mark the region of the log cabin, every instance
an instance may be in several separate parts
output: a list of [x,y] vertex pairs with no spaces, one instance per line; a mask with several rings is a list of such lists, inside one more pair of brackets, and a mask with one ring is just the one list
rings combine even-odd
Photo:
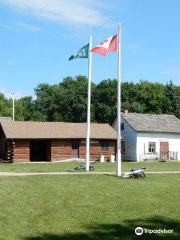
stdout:
[[[86,143],[86,123],[76,123],[54,122],[20,122],[0,122],[0,158],[16,163],[27,162],[38,162],[45,161],[50,162],[68,159],[78,159],[76,158],[85,159]],[[111,155],[115,155],[116,141],[116,131],[108,124],[104,124],[92,123],[91,126],[90,155],[90,160],[98,160],[101,153],[105,156],[105,160],[109,159]]]

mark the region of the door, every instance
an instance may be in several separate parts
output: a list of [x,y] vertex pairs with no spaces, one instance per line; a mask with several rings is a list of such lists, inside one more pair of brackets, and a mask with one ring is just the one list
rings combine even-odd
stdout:
[[160,142],[160,156],[161,160],[168,160],[169,158],[169,143],[167,142]]
[[72,142],[71,149],[71,154],[72,158],[79,158],[79,142]]

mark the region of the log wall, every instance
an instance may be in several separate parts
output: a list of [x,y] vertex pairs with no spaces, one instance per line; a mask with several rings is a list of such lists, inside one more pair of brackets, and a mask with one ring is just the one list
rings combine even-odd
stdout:
[[6,153],[5,152],[5,145],[6,139],[4,135],[5,134],[1,134],[0,139],[0,154]]
[[[99,160],[101,154],[104,155],[104,159],[106,160],[110,159],[111,154],[112,155],[115,155],[116,143],[116,141],[114,141],[110,140],[109,143],[109,151],[102,151],[101,148],[101,144],[99,140],[98,143],[91,143],[90,146],[90,160],[92,161]],[[81,142],[80,140],[80,147],[79,149],[80,155],[79,157],[83,159],[85,159],[86,149],[86,144]]]
[[55,141],[51,141],[51,161],[61,160],[66,159],[70,159],[71,157],[71,140],[53,140]]
[[30,162],[30,142],[28,141],[14,141],[13,148],[13,162],[19,162],[17,163],[24,162]]
[[[56,140],[48,141],[46,145],[46,159],[43,161],[55,161],[59,160],[70,159],[72,158],[71,154],[72,150],[71,143],[72,145],[72,140],[66,140],[60,139],[62,140]],[[13,162],[30,162],[30,140],[24,141],[16,140],[12,142],[11,147],[12,145],[12,150],[8,152],[9,156],[11,156]],[[116,141],[110,140],[109,143],[109,151],[102,151],[100,141],[97,142],[99,143],[91,143],[90,146],[90,160],[92,161],[99,160],[100,153],[101,154],[105,155],[105,160],[109,159],[111,155],[115,155]],[[79,158],[84,159],[85,159],[86,148],[86,144],[81,142],[81,140],[77,140],[77,142],[79,141]]]
[[[72,140],[57,140],[51,142],[51,161],[55,161],[59,160],[70,159],[72,158],[71,153],[71,146]],[[101,144],[99,140],[98,143],[91,143],[90,146],[90,160],[92,161],[99,160],[100,154],[102,154],[105,156],[105,160],[107,160],[109,159],[111,155],[115,155],[116,143],[116,141],[110,140],[109,143],[109,151],[102,151],[101,148]],[[85,159],[86,149],[86,144],[81,142],[81,140],[77,140],[77,142],[79,141],[79,158],[84,159]]]

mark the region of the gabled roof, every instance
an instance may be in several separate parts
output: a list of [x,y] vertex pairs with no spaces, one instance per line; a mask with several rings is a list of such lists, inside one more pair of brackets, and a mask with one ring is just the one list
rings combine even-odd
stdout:
[[122,116],[133,129],[138,132],[155,132],[174,133],[180,133],[180,120],[176,117],[173,115],[169,115],[161,114],[163,115],[152,114],[148,114],[130,113],[126,114],[122,113]]
[[[85,139],[86,137],[86,128],[87,124],[85,123],[76,123],[54,122],[1,122],[2,129],[7,139]],[[108,124],[105,124],[91,123],[91,139],[111,139],[115,140],[117,135],[116,131]]]
[[12,118],[10,117],[0,117],[0,122],[7,122],[12,121]]

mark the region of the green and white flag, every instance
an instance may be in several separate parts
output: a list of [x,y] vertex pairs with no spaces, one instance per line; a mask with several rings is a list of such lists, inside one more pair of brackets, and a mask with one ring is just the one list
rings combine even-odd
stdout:
[[76,54],[71,56],[69,59],[70,60],[72,60],[78,58],[88,58],[89,48],[89,44],[87,44],[87,45],[81,48]]

